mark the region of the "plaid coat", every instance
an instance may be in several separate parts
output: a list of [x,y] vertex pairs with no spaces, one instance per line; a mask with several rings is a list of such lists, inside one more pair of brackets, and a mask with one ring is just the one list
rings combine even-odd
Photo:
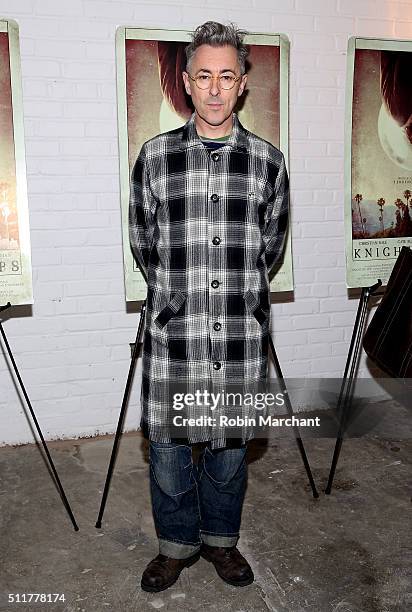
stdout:
[[[167,381],[186,382],[202,389],[211,384],[221,389],[225,384],[266,379],[270,309],[269,272],[281,255],[285,239],[288,215],[288,178],[283,155],[277,148],[243,128],[234,113],[232,134],[224,146],[210,153],[197,135],[193,115],[183,127],[157,136],[144,144],[132,172],[129,214],[130,239],[132,251],[147,280],[147,296],[142,368],[142,426],[148,438],[161,442],[171,441],[165,424],[171,409],[169,401],[165,398],[163,386]],[[212,449],[226,446],[227,429],[208,424],[181,430],[184,438],[190,442],[212,440]],[[249,436],[242,433],[243,442]]]

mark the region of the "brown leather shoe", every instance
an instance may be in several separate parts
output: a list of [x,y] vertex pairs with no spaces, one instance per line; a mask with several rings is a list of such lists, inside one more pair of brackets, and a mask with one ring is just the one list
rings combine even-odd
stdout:
[[195,563],[201,557],[198,551],[196,554],[184,559],[176,559],[160,554],[151,561],[146,568],[143,573],[141,581],[141,587],[144,591],[153,592],[158,592],[166,589],[173,585],[177,580],[181,572],[185,567],[189,567]]
[[234,586],[246,586],[250,584],[254,581],[254,574],[249,564],[236,547],[213,547],[202,543],[200,552],[201,556],[208,561],[213,563],[218,575],[227,583]]

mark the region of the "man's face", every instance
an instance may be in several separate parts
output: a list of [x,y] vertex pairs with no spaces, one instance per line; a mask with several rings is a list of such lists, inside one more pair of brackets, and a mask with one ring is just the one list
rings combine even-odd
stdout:
[[[200,130],[202,135],[209,135],[214,134],[218,137],[229,132],[232,124],[232,112],[236,104],[238,97],[242,95],[247,81],[247,75],[243,75],[235,84],[233,88],[229,90],[222,89],[218,79],[214,78],[207,89],[200,89],[195,82],[189,78],[188,72],[182,72],[186,91],[191,96],[197,115],[197,126]],[[240,69],[238,59],[237,50],[231,46],[213,47],[209,45],[200,45],[191,60],[189,71],[192,78],[202,74],[216,77],[220,75],[230,75],[240,77]]]

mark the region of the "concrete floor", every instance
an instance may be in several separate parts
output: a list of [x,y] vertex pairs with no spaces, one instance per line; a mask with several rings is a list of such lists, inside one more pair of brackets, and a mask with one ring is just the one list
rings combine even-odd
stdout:
[[[361,438],[345,440],[331,497],[312,498],[294,439],[252,441],[248,450],[249,476],[239,547],[254,569],[256,580],[250,587],[238,588],[227,585],[217,576],[212,565],[203,560],[183,572],[176,585],[160,594],[147,594],[140,589],[140,576],[146,565],[157,553],[157,544],[151,514],[148,478],[147,443],[138,432],[123,437],[101,531],[94,528],[112,444],[112,437],[50,443],[50,449],[80,528],[79,533],[73,530],[37,447],[33,445],[0,448],[0,512],[1,528],[0,551],[0,610],[85,611],[178,611],[195,610],[247,612],[302,612],[405,612],[412,609],[410,561],[410,461],[412,454],[410,413],[393,402],[387,402],[388,419],[399,424],[386,440],[381,431]],[[334,442],[330,439],[307,439],[305,443],[319,491],[325,488]],[[7,604],[7,593],[65,593],[66,604]]]

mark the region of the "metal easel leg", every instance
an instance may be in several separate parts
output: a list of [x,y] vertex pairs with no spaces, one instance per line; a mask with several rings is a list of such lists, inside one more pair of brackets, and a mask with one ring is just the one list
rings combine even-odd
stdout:
[[99,512],[95,527],[97,528],[101,528],[103,516],[109,491],[112,476],[116,459],[119,444],[122,433],[125,416],[129,397],[136,363],[140,352],[140,338],[142,333],[146,307],[146,301],[143,301],[140,312],[140,318],[132,355],[126,384],[120,413],[109,465]]
[[[286,385],[271,335],[269,333],[269,341],[276,370],[278,378],[281,384],[282,392],[284,396],[287,409],[290,416],[294,415]],[[319,497],[308,460],[298,427],[293,427],[297,444],[302,458],[314,498],[318,498]]]
[[362,288],[361,296],[358,307],[346,363],[341,387],[337,405],[337,409],[339,417],[339,427],[327,485],[325,489],[325,494],[330,494],[339,457],[343,442],[343,437],[347,422],[348,414],[352,401],[356,367],[357,367],[367,312],[369,299],[382,284],[379,279],[376,284],[368,288]]
[[[0,332],[14,370],[16,376],[25,399],[38,434],[40,438],[43,449],[46,456],[53,475],[63,503],[73,525],[75,531],[78,531],[79,529],[67,498],[48,448],[37,419],[33,409],[22,379],[19,372],[13,355],[1,322],[0,320]],[[0,308],[0,313],[12,306],[9,302],[8,304]]]

